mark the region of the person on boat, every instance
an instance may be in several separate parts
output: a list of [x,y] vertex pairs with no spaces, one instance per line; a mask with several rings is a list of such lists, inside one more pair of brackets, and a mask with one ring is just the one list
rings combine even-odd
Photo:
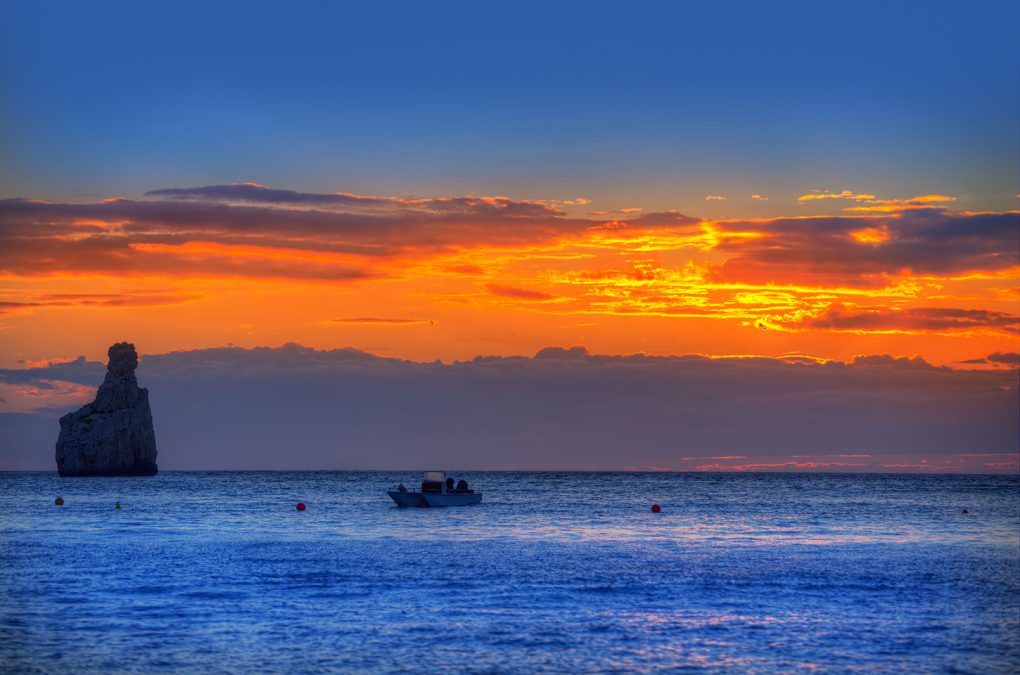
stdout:
[[403,493],[408,491],[407,490],[406,488],[401,482],[398,487],[398,491]]
[[454,488],[454,480],[451,476],[446,479],[446,484],[447,492],[452,492]]
[[456,489],[459,492],[468,492],[468,484],[465,479],[461,479],[457,482]]

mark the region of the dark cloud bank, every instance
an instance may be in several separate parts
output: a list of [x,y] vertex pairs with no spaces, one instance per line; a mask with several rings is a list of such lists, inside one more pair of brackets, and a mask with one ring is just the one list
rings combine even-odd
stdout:
[[[876,356],[859,358],[850,364],[756,358],[593,356],[580,349],[546,348],[533,357],[483,357],[453,364],[421,363],[381,358],[354,349],[319,351],[290,344],[279,348],[222,348],[144,356],[139,372],[140,382],[150,388],[162,469],[312,469],[445,467],[455,469],[684,467],[683,457],[744,456],[750,464],[763,457],[869,455],[856,470],[885,470],[880,464],[910,458],[937,463],[959,453],[1016,453],[1018,445],[1018,370],[968,371],[934,367],[921,360]],[[0,467],[11,469],[52,469],[58,417],[64,410],[41,410],[31,414],[0,414]],[[102,380],[104,365],[80,360],[33,369],[0,371],[0,379],[12,386],[59,379],[94,386]]]
[[[816,316],[809,316],[794,320],[785,320],[782,316],[775,322],[782,326],[795,329],[846,331],[878,331],[883,330],[943,332],[976,330],[980,329],[1000,331],[1009,334],[1020,334],[1020,316],[997,311],[970,309],[944,308],[923,308],[891,309],[886,307],[851,310],[834,303],[827,310]],[[998,362],[990,356],[987,360],[967,361],[973,363]]]

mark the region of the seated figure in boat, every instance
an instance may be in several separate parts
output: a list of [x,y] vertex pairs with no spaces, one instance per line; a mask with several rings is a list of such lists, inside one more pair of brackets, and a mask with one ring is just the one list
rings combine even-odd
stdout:
[[444,488],[445,476],[443,472],[426,471],[422,482],[421,493],[442,493]]

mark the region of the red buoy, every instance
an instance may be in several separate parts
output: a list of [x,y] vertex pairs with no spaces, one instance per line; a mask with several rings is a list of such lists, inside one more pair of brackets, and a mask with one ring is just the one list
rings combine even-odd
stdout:
[[659,504],[653,504],[650,510],[654,513],[659,513],[661,512],[661,508]]
[[429,505],[427,501],[423,498],[419,500],[418,507],[421,508],[425,508],[429,507]]
[[299,511],[305,511],[306,509],[306,505],[302,502],[303,503],[298,503],[296,506],[296,510]]

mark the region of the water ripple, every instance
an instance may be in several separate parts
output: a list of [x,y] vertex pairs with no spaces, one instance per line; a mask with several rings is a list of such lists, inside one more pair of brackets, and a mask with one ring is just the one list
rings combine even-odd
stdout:
[[[451,672],[730,670],[917,671],[1015,672],[1020,664],[1020,516],[1017,477],[800,475],[493,473],[467,476],[487,494],[483,506],[460,509],[396,509],[381,491],[389,484],[415,482],[414,473],[238,473],[164,473],[152,479],[61,479],[49,473],[0,473],[0,670],[12,672],[288,671]],[[652,502],[662,504],[663,514],[649,513]]]

